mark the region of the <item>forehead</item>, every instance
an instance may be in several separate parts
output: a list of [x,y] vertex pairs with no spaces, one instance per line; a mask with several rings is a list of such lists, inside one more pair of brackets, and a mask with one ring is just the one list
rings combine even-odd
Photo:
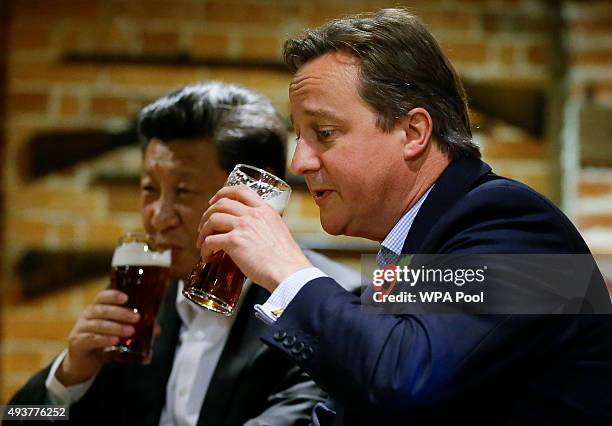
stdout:
[[343,102],[350,98],[357,100],[361,99],[358,93],[359,73],[359,60],[352,55],[341,52],[332,52],[321,56],[303,65],[295,74],[289,87],[289,94],[292,105],[299,104],[309,109],[317,110],[316,100],[328,102],[333,106],[341,107]]
[[213,144],[205,140],[175,140],[164,142],[156,139],[152,139],[147,146],[143,160],[143,172],[146,174],[152,174],[163,170],[178,177],[192,177],[197,178],[214,173],[226,173],[219,165],[216,149]]

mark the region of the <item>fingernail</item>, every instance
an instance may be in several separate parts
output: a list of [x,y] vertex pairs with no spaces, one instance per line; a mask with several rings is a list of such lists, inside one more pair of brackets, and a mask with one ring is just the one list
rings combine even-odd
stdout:
[[124,326],[123,328],[123,332],[126,334],[131,335],[135,332],[134,327],[130,326]]
[[123,303],[127,302],[128,297],[125,293],[121,293],[120,295],[119,293],[118,299],[119,303]]

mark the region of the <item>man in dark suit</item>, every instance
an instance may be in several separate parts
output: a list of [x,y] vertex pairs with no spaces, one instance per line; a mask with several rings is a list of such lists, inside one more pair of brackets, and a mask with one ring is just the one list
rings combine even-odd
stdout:
[[[300,369],[280,354],[262,344],[257,338],[265,326],[253,316],[253,305],[267,300],[268,292],[259,286],[246,284],[238,314],[229,318],[194,306],[181,295],[182,283],[197,262],[200,255],[196,246],[197,226],[211,196],[223,185],[229,171],[238,163],[246,163],[269,170],[280,177],[284,177],[286,129],[277,112],[266,98],[240,86],[211,82],[186,87],[161,98],[144,109],[139,116],[139,129],[143,142],[143,170],[141,178],[141,210],[144,229],[162,244],[172,249],[171,283],[158,318],[161,330],[155,340],[151,364],[144,366],[132,366],[104,362],[103,349],[135,331],[131,325],[138,318],[123,305],[126,295],[114,290],[104,290],[97,295],[95,302],[82,313],[70,334],[68,347],[53,364],[33,377],[11,400],[10,404],[69,404],[71,421],[81,424],[156,425],[160,424],[203,425],[271,425],[308,424],[313,404],[322,399],[322,392]],[[339,279],[357,283],[360,275],[318,254],[308,253],[313,262]]]
[[[261,338],[303,368],[332,398],[325,404],[318,404],[312,415],[315,425],[395,424],[562,425],[612,424],[612,398],[608,390],[612,379],[612,327],[609,296],[596,268],[588,278],[587,297],[598,315],[542,315],[554,312],[572,312],[570,304],[546,305],[538,315],[407,314],[368,315],[357,297],[342,289],[334,280],[310,264],[275,213],[244,188],[222,188],[201,220],[199,242],[204,259],[223,248],[249,277],[272,292],[271,297],[255,311],[270,325]],[[400,9],[386,9],[377,13],[335,20],[285,43],[285,60],[295,74],[289,88],[292,118],[298,143],[292,162],[292,171],[303,175],[320,210],[321,224],[328,233],[365,237],[380,242],[380,265],[395,263],[402,254],[462,255],[467,259],[480,254],[589,254],[589,250],[572,223],[553,204],[527,186],[496,175],[480,159],[479,149],[472,141],[465,95],[460,80],[434,38],[415,15]],[[519,290],[541,285],[534,279],[519,281]]]

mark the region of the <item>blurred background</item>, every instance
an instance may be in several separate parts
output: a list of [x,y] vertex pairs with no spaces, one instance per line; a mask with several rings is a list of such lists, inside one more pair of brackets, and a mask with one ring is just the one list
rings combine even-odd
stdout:
[[[4,403],[34,372],[48,363],[62,349],[75,318],[107,282],[111,252],[123,232],[140,228],[138,178],[141,156],[135,140],[134,117],[144,105],[175,88],[195,81],[212,79],[243,84],[270,97],[285,115],[288,109],[287,87],[291,77],[280,61],[283,39],[338,16],[398,5],[409,7],[426,22],[458,69],[470,98],[475,137],[483,149],[484,159],[499,173],[525,182],[555,201],[572,218],[594,252],[612,254],[612,2],[579,0],[419,0],[400,3],[371,0],[340,1],[326,0],[0,0],[0,157],[2,162],[0,239],[2,247],[2,321],[0,403]],[[359,255],[374,248],[363,240],[327,237],[320,228],[317,209],[298,178],[290,180],[297,189],[285,218],[302,243],[359,266]]]

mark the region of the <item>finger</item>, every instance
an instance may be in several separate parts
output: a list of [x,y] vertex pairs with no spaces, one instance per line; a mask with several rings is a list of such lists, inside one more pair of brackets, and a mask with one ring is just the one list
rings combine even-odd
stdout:
[[204,213],[201,218],[200,223],[198,227],[198,233],[204,225],[214,213],[225,213],[230,214],[236,216],[242,216],[248,214],[249,207],[242,203],[242,202],[227,198],[221,198],[209,207]]
[[74,347],[78,348],[79,350],[88,352],[91,351],[101,349],[118,344],[120,340],[118,336],[112,336],[90,333],[82,333],[74,338]]
[[110,336],[129,337],[133,335],[136,329],[132,325],[124,324],[112,321],[97,319],[94,320],[88,320],[83,322],[78,331],[79,332],[108,335]]
[[266,204],[257,193],[255,190],[251,189],[245,185],[239,185],[237,186],[231,186],[223,187],[213,196],[209,202],[209,204],[213,204],[222,198],[227,198],[238,201],[250,207],[257,207]]
[[200,253],[202,258],[205,262],[209,262],[212,255],[220,250],[226,251],[229,255],[230,248],[235,242],[235,236],[226,232],[225,234],[220,234],[210,235],[205,238],[203,243],[200,248]]
[[204,224],[200,231],[196,245],[199,248],[204,240],[208,235],[231,232],[237,225],[239,218],[230,214],[222,213],[213,213],[210,217]]
[[140,319],[140,315],[130,308],[118,306],[99,304],[89,305],[84,312],[84,316],[86,320],[101,319],[124,323],[137,323]]
[[107,289],[102,291],[97,294],[94,300],[94,304],[111,304],[115,305],[127,303],[128,298],[127,294],[124,293],[118,290],[112,289]]
[[159,324],[155,323],[154,328],[153,336],[159,336],[157,335],[161,334],[161,328]]

